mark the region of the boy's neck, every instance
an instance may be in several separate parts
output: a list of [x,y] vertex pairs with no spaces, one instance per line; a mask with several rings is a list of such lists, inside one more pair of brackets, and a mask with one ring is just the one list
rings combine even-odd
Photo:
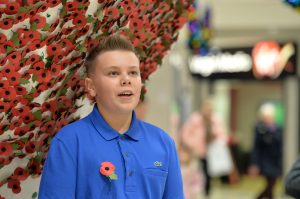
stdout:
[[105,121],[115,130],[121,134],[125,133],[129,128],[131,123],[132,117],[132,113],[128,114],[115,114],[101,110],[98,108],[99,113],[100,113]]

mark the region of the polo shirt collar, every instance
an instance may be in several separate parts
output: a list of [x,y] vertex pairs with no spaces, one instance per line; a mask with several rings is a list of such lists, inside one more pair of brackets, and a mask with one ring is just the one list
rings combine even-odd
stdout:
[[[111,140],[116,138],[120,136],[121,134],[119,133],[115,130],[107,123],[99,112],[96,104],[95,104],[92,112],[90,115],[91,120],[94,126],[97,131],[103,138],[107,140]],[[133,110],[132,116],[132,120],[129,129],[122,135],[127,135],[130,138],[136,141],[137,141],[140,139],[141,135],[141,131],[138,119],[137,120],[136,115],[134,111]]]

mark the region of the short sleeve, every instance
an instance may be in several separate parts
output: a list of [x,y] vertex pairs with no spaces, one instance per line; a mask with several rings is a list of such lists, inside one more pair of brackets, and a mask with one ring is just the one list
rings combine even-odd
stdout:
[[164,192],[163,199],[184,199],[183,187],[182,178],[178,156],[175,145],[174,141],[172,140],[170,156],[169,155],[170,160],[169,165],[168,174],[167,178]]
[[55,137],[52,141],[44,167],[40,184],[39,193],[39,199],[75,199],[76,177],[76,167],[74,155],[74,152],[69,149],[64,142]]

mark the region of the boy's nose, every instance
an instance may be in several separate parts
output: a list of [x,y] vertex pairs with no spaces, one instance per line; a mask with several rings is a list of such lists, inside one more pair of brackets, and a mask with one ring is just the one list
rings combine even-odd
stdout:
[[131,83],[129,79],[130,78],[125,78],[121,81],[121,85],[130,85]]

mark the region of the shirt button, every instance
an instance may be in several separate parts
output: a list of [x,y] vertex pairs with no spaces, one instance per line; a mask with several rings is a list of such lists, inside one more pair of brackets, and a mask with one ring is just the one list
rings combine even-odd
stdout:
[[125,136],[121,136],[120,138],[121,140],[125,140]]
[[129,157],[129,153],[127,152],[125,152],[124,155],[125,157]]
[[131,176],[133,175],[133,171],[130,171],[128,175]]

